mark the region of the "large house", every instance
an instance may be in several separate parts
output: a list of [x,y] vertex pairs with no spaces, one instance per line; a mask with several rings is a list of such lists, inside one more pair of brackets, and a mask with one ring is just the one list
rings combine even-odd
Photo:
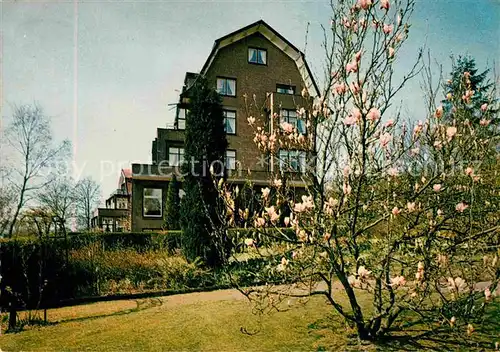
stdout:
[[[259,101],[260,116],[268,119],[276,113],[280,115],[281,119],[295,125],[300,132],[307,134],[305,124],[297,115],[297,108],[306,104],[314,97],[318,96],[319,92],[303,53],[265,22],[261,20],[238,30],[216,40],[212,50],[199,74],[188,72],[185,76],[182,92],[186,92],[200,74],[204,76],[217,90],[222,97],[228,145],[225,165],[229,175],[229,181],[235,184],[243,183],[250,178],[255,186],[263,187],[269,184],[269,177],[274,168],[282,166],[280,162],[262,162],[263,156],[255,144],[253,131],[247,121],[247,109],[248,97]],[[152,142],[152,164],[132,164],[131,187],[131,231],[144,231],[161,229],[164,224],[164,206],[166,199],[168,184],[174,171],[183,162],[184,152],[184,131],[189,107],[187,98],[181,93],[177,109],[173,128],[157,128],[157,138]],[[297,150],[280,150],[279,159],[288,161],[287,165],[298,173],[304,171],[306,160],[305,152]],[[300,177],[292,177],[292,187],[305,187]],[[307,90],[309,98],[305,98],[300,94],[303,89]]]

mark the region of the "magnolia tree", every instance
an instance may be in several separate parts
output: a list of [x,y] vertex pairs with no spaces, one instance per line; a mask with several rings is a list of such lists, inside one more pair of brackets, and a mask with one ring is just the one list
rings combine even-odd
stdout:
[[[269,281],[267,285],[242,290],[263,312],[282,309],[291,297],[324,296],[334,309],[354,327],[360,339],[375,340],[419,322],[430,331],[442,330],[455,331],[462,335],[472,334],[481,315],[493,299],[500,274],[498,255],[500,220],[497,154],[498,130],[493,107],[486,102],[477,109],[471,109],[471,90],[468,72],[463,72],[461,84],[446,98],[452,107],[446,117],[429,69],[425,69],[428,113],[415,123],[406,122],[393,104],[396,95],[408,80],[420,73],[423,63],[420,55],[413,69],[397,81],[393,68],[399,52],[409,33],[409,18],[415,1],[356,0],[332,3],[331,40],[326,42],[328,78],[321,97],[308,106],[297,106],[297,112],[308,128],[307,135],[301,135],[295,126],[279,120],[279,116],[270,116],[281,128],[272,131],[266,118],[247,117],[255,132],[255,141],[263,153],[278,159],[280,149],[303,149],[312,161],[302,175],[306,190],[300,199],[291,199],[287,170],[275,170],[270,185],[259,194],[262,206],[251,211],[239,202],[239,191],[220,180],[219,187],[226,211],[220,215],[222,224],[212,235],[224,239],[227,228],[234,226],[235,219],[244,219],[247,226],[255,228],[254,236],[242,240],[250,252],[267,256],[268,265],[254,275]],[[264,246],[264,238],[275,240],[275,246]],[[238,253],[228,253],[237,261]]]

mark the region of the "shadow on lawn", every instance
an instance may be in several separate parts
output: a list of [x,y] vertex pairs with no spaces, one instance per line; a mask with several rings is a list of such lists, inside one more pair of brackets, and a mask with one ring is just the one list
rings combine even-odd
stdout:
[[[491,305],[484,315],[481,323],[477,322],[477,329],[468,337],[464,326],[451,330],[446,328],[439,330],[430,331],[422,328],[421,322],[415,321],[405,324],[405,328],[394,331],[392,335],[374,343],[359,340],[353,328],[346,325],[338,315],[333,314],[308,325],[309,334],[313,333],[322,344],[328,345],[332,336],[328,331],[347,336],[346,343],[350,350],[373,351],[418,351],[422,350],[429,351],[492,351],[496,348],[495,343],[500,341],[500,304],[496,303]],[[316,351],[331,350],[327,348],[320,347]]]
[[128,309],[111,313],[105,314],[96,315],[92,315],[81,317],[67,319],[63,319],[56,322],[50,323],[48,324],[55,325],[70,322],[78,322],[114,316],[118,316],[125,315],[137,312],[156,307],[160,306],[163,304],[160,298],[150,298],[143,300],[136,300],[136,308]]

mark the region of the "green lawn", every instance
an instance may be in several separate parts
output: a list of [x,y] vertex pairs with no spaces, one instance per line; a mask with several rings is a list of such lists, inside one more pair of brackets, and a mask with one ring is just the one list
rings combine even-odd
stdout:
[[[315,297],[305,306],[298,304],[287,311],[265,316],[261,319],[252,314],[251,305],[231,291],[225,291],[174,296],[155,299],[105,302],[50,310],[47,314],[52,325],[33,328],[17,333],[7,334],[0,337],[0,347],[3,351],[26,350],[80,350],[114,351],[149,350],[261,351],[291,350],[295,351],[348,350],[400,350],[400,345],[383,346],[359,345],[352,332],[338,316],[333,314],[331,307],[327,305],[323,298]],[[490,342],[492,347],[497,336],[491,336]],[[444,350],[456,350],[457,346],[452,345]],[[498,321],[497,309],[493,321]],[[415,350],[415,345],[410,345],[409,350]],[[245,329],[252,334],[241,333]],[[428,345],[435,347],[435,341]],[[462,346],[461,350],[471,350]]]

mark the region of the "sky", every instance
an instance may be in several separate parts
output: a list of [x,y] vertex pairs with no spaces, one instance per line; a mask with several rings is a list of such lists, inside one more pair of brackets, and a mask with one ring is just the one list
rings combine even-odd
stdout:
[[[151,142],[156,136],[156,128],[173,123],[174,111],[170,105],[177,102],[185,71],[199,72],[216,39],[260,19],[265,21],[301,50],[306,50],[306,56],[313,73],[319,78],[323,76],[322,25],[329,27],[331,9],[328,1],[133,1],[22,1],[0,0],[1,60],[1,129],[9,123],[13,105],[38,103],[51,118],[55,140],[70,139],[73,150],[72,159],[75,177],[91,176],[101,184],[104,197],[116,188],[120,169],[134,162],[151,163]],[[449,72],[450,55],[472,54],[480,68],[499,67],[500,49],[500,0],[417,0],[409,38],[399,55],[395,70],[404,73],[414,62],[419,48],[425,46],[436,61],[442,64],[445,72]],[[421,79],[416,77],[399,96],[409,117],[423,113],[423,100],[420,87]],[[309,29],[305,48],[308,23]]]

